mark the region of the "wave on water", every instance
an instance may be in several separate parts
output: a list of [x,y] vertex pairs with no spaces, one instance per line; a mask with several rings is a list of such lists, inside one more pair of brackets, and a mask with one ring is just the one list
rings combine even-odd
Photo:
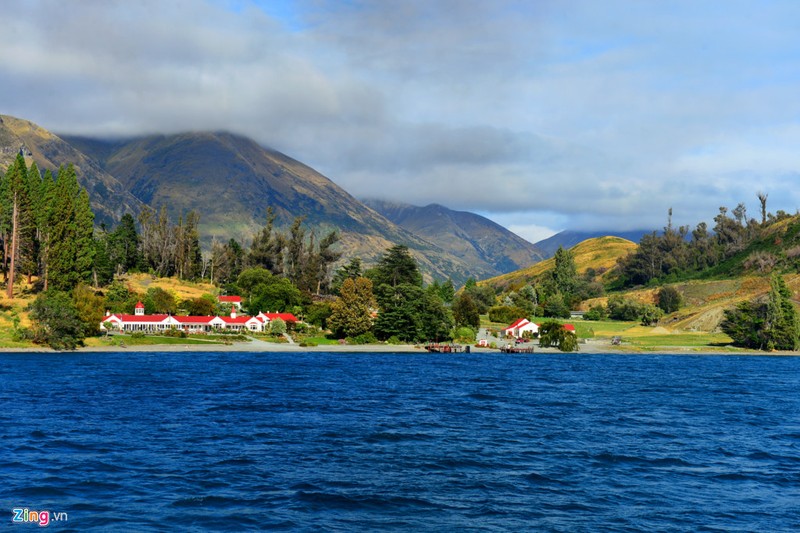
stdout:
[[[609,354],[551,355],[540,357],[368,353],[120,353],[99,354],[5,354],[0,370],[0,401],[6,408],[0,428],[0,502],[69,514],[67,529],[83,531],[195,530],[442,531],[790,531],[800,529],[800,451],[796,415],[800,410],[800,358],[659,356],[643,358]],[[57,365],[46,381],[35,377]]]

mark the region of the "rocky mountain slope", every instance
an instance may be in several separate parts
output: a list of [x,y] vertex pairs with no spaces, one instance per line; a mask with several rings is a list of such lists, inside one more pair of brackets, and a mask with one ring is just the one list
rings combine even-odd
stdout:
[[501,226],[484,217],[472,213],[452,210],[437,204],[419,207],[408,204],[370,199],[363,202],[396,224],[449,252],[468,261],[473,264],[480,265],[488,272],[492,272],[496,275],[524,268],[544,259],[544,255],[537,247]]
[[28,121],[0,114],[0,169],[5,170],[18,153],[22,152],[29,164],[34,160],[42,173],[49,168],[55,174],[61,164],[72,163],[75,167],[79,182],[89,193],[92,207],[95,213],[97,225],[104,223],[109,226],[115,224],[123,214],[127,212],[137,215],[143,206],[142,202],[133,195],[113,176],[101,168],[96,161],[86,155],[58,136]]

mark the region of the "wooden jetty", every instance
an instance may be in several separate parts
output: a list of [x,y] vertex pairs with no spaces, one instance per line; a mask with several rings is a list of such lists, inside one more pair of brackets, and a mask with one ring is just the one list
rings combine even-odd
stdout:
[[524,347],[508,346],[500,347],[500,351],[504,353],[520,354],[523,353],[534,353],[534,346]]
[[430,343],[425,346],[425,348],[428,352],[435,353],[460,353],[465,351],[464,346],[455,344],[450,344]]

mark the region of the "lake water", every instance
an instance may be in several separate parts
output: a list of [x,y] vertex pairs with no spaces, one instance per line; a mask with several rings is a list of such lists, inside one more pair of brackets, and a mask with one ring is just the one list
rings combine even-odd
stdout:
[[800,529],[800,358],[778,357],[544,354],[525,355],[477,355],[281,353],[126,353],[0,354],[0,512],[6,514],[0,529],[29,530],[31,523],[14,528],[15,509],[47,511],[51,528],[67,531],[213,530],[426,531],[794,531]]

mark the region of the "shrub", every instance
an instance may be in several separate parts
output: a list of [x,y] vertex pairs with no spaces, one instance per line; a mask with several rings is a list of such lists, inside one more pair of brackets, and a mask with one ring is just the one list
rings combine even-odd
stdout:
[[589,311],[584,314],[584,320],[597,321],[602,320],[608,317],[607,311],[605,307],[599,304],[597,304],[590,307]]
[[682,303],[682,298],[678,290],[670,286],[665,286],[660,289],[657,294],[657,306],[666,314],[678,311]]
[[455,339],[457,342],[472,343],[476,340],[476,332],[472,328],[466,327],[461,327],[456,330],[455,335]]
[[634,321],[639,320],[643,314],[643,305],[637,302],[617,295],[608,299],[608,313],[610,318],[615,320]]
[[279,318],[276,318],[270,322],[270,333],[274,335],[282,335],[286,333],[287,329],[286,322]]
[[354,337],[348,337],[346,340],[348,344],[358,345],[367,344],[374,344],[378,342],[377,338],[375,336],[372,332],[368,332],[361,334]]

